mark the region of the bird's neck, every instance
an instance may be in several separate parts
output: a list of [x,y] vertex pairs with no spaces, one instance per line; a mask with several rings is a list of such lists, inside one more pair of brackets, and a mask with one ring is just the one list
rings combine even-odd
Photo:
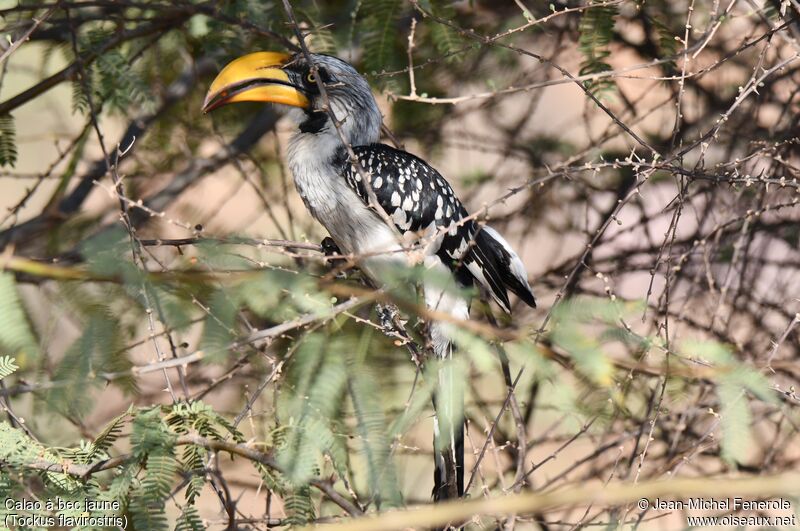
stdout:
[[380,136],[381,114],[374,100],[362,105],[331,99],[330,104],[332,112],[336,117],[338,123],[334,123],[329,113],[321,110],[307,110],[293,109],[289,115],[297,125],[297,131],[290,142],[305,149],[303,155],[331,160],[345,145],[354,146],[368,145],[377,142]]
[[305,171],[318,170],[326,170],[332,166],[337,166],[340,161],[345,150],[345,141],[350,147],[373,144],[379,140],[379,127],[367,127],[358,123],[350,116],[339,124],[339,131],[333,124],[330,118],[326,113],[314,112],[306,115],[304,120],[299,122],[297,130],[290,140],[288,146],[288,159],[290,166],[295,168],[304,167]]
[[290,138],[287,148],[287,160],[296,179],[311,174],[329,174],[344,148],[344,144],[335,131],[305,132],[300,129]]

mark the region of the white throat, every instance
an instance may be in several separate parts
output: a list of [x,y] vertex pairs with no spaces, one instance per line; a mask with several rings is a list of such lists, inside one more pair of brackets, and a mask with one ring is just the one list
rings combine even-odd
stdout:
[[346,105],[332,98],[331,106],[340,124],[338,132],[329,117],[321,127],[308,127],[309,114],[299,109],[294,109],[288,114],[298,125],[298,131],[290,138],[287,148],[287,160],[298,191],[310,213],[323,225],[344,252],[355,253],[364,252],[364,236],[372,232],[381,224],[376,222],[375,216],[348,185],[341,174],[341,156],[345,156],[343,138],[353,147],[371,144],[379,140],[380,128],[380,114],[375,106],[374,112],[368,112],[352,105]]

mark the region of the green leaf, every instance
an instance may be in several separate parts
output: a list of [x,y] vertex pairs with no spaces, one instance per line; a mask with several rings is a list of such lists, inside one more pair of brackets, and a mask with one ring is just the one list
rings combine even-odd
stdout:
[[306,38],[311,52],[332,55],[336,55],[337,49],[336,41],[333,33],[330,28],[318,22],[318,20],[321,16],[318,7],[314,15],[308,10],[298,9],[297,14],[309,24],[310,28]]
[[558,380],[544,380],[542,384],[541,396],[546,397],[547,404],[552,406],[557,411],[561,412],[564,416],[568,429],[579,429],[581,425],[585,422],[585,416],[580,406],[577,392],[575,386]]
[[[455,53],[464,47],[460,42],[458,33],[451,27],[434,20],[430,19],[427,21],[430,26],[432,39],[436,49],[441,55],[446,56],[446,61],[451,62],[458,62],[462,56]],[[446,2],[439,0],[429,0],[422,2],[423,7],[434,15],[444,20],[452,20],[455,16],[455,10],[452,3]]]
[[611,322],[618,321],[620,316],[618,308],[613,303],[581,298],[560,304],[553,313],[554,319],[553,331],[551,335],[553,343],[569,353],[579,371],[595,383],[604,387],[610,387],[613,383],[613,365],[595,335],[587,333],[582,326],[593,321]]
[[446,324],[445,329],[448,336],[456,346],[459,353],[467,355],[472,362],[481,370],[487,372],[497,365],[495,352],[490,344],[478,335],[469,332],[454,324]]
[[214,292],[208,304],[208,314],[206,318],[200,345],[201,349],[213,359],[220,359],[227,350],[236,335],[236,331],[234,327],[237,311],[238,302],[232,299],[226,290],[221,289]]
[[728,378],[733,381],[738,385],[754,394],[758,398],[763,401],[774,404],[779,402],[772,389],[769,381],[765,375],[751,368],[742,365],[731,372]]
[[544,356],[536,345],[526,341],[514,341],[503,344],[510,360],[517,363],[522,366],[530,366],[530,371],[537,380],[541,380],[556,376],[556,368],[555,364]]
[[341,437],[337,437],[332,420],[340,415],[347,378],[347,372],[341,352],[346,348],[343,341],[336,341],[326,345],[323,335],[313,334],[305,337],[290,367],[289,380],[294,383],[292,392],[281,399],[279,405],[281,417],[289,419],[286,436],[278,452],[278,459],[286,471],[286,476],[293,485],[302,485],[316,473],[320,465],[320,455],[324,453],[330,455],[339,474],[346,473],[347,452]]
[[720,419],[722,431],[721,452],[723,459],[731,463],[742,462],[747,456],[747,452],[752,443],[752,439],[750,430],[751,416],[746,399],[741,387],[734,382],[724,378],[717,388],[717,391],[721,405]]
[[195,503],[196,498],[200,493],[205,484],[204,476],[205,474],[204,468],[207,451],[203,448],[193,445],[186,445],[183,450],[181,462],[183,470],[192,476],[188,483],[185,496],[187,503],[191,504]]
[[94,306],[84,327],[82,334],[68,349],[56,370],[56,378],[65,384],[51,390],[48,394],[48,401],[55,409],[77,415],[81,415],[93,405],[90,386],[102,384],[98,376],[103,373],[117,373],[122,377],[114,379],[114,384],[126,391],[133,391],[137,388],[131,372],[132,362],[124,351],[124,343],[120,334],[121,327],[119,322],[113,315],[110,309],[102,306]]
[[118,50],[113,49],[105,52],[98,57],[93,66],[98,75],[98,90],[102,103],[110,109],[124,113],[129,111],[132,106],[145,104],[148,100],[148,89],[142,78],[131,64],[130,60],[123,56]]
[[690,341],[682,343],[682,349],[688,356],[695,357],[712,363],[715,369],[713,375],[719,400],[720,418],[722,434],[720,445],[722,458],[732,464],[743,462],[747,458],[747,454],[752,445],[752,419],[747,392],[751,393],[761,400],[775,404],[777,400],[766,377],[759,372],[738,361],[729,347],[716,341]]
[[400,53],[398,43],[398,33],[396,29],[403,3],[399,0],[365,0],[362,4],[360,11],[365,15],[361,29],[364,53],[364,66],[367,73],[383,71],[396,65]]
[[284,505],[287,515],[286,523],[290,528],[296,526],[303,526],[313,521],[316,517],[313,504],[311,497],[311,489],[307,486],[301,486],[287,492],[283,497]]
[[178,470],[178,464],[171,452],[163,451],[159,451],[148,454],[145,472],[145,476],[142,484],[145,500],[156,502],[163,502],[169,494],[175,475]]
[[[678,52],[678,41],[675,39],[676,35],[662,19],[662,17],[657,16],[650,18],[657,35],[659,52],[662,58],[675,56]],[[676,73],[677,66],[674,58],[665,63],[662,68],[668,76]],[[668,17],[666,20],[670,20]]]
[[[613,37],[614,20],[618,13],[618,7],[614,5],[608,6],[592,6],[584,11],[579,26],[579,49],[584,57],[579,72],[580,76],[601,73],[611,70],[611,66],[605,60],[611,55],[608,47]],[[614,88],[614,81],[610,78],[603,78],[595,80],[584,82],[588,90],[597,96]],[[592,0],[591,5],[597,2]]]
[[0,381],[13,373],[19,368],[16,364],[15,358],[8,356],[2,356],[0,359]]
[[17,151],[14,118],[10,114],[0,115],[0,166],[14,166],[17,160]]
[[8,272],[0,272],[0,324],[0,346],[14,354],[17,360],[23,367],[38,354],[37,342],[31,330],[17,290],[14,275]]
[[348,357],[349,393],[356,416],[357,428],[362,444],[362,449],[367,465],[369,488],[382,507],[399,507],[402,503],[402,497],[398,489],[395,467],[390,454],[390,444],[385,416],[379,399],[381,395],[375,384],[377,379],[371,374],[366,365],[357,363],[358,353],[351,353]]
[[692,357],[698,358],[712,363],[716,365],[728,365],[732,364],[736,361],[729,348],[722,344],[715,341],[705,341],[687,340],[682,343],[681,350]]
[[176,523],[175,531],[203,531],[205,528],[196,507],[192,505],[186,505],[183,509]]
[[411,427],[413,423],[420,415],[424,411],[430,406],[434,392],[438,385],[437,379],[432,377],[423,379],[421,383],[418,383],[414,393],[411,397],[411,402],[402,415],[398,416],[391,424],[388,431],[392,440],[406,433]]
[[[26,469],[31,463],[43,461],[59,464],[66,464],[64,460],[54,453],[29,437],[25,433],[5,422],[0,422],[0,460],[4,465],[13,469]],[[56,472],[47,472],[41,475],[47,482],[64,492],[72,492],[79,486],[76,480],[62,473]]]
[[163,504],[147,504],[142,496],[142,489],[137,489],[133,494],[129,509],[134,527],[137,531],[141,530],[146,531],[165,531],[169,528],[165,512],[165,508]]
[[160,410],[157,406],[151,409],[139,411],[136,415],[133,422],[133,428],[130,439],[133,449],[133,453],[138,459],[143,459],[150,454],[156,452],[165,452],[171,449],[174,445],[175,436],[172,432],[168,430],[160,415]]
[[112,419],[100,433],[96,437],[92,442],[88,449],[80,455],[80,459],[76,459],[76,462],[90,463],[99,458],[107,457],[107,451],[119,437],[122,433],[122,428],[128,416],[128,411]]
[[113,501],[119,501],[122,512],[127,508],[131,490],[137,486],[136,479],[136,473],[139,467],[134,464],[130,464],[122,469],[120,473],[112,480],[107,490],[102,492],[98,499]]

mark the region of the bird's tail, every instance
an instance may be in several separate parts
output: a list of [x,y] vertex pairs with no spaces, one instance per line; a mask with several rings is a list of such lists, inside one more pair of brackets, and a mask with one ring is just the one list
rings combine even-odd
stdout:
[[[463,362],[454,359],[455,346],[451,340],[451,322],[431,320],[428,324],[430,355],[425,365],[435,370],[436,384],[432,398],[434,413],[434,480],[433,497],[436,502],[463,497],[464,492],[464,385]],[[462,293],[450,285],[427,280],[423,285],[426,306],[432,310],[450,315],[452,319],[465,320],[469,317],[469,303]],[[439,273],[449,272],[439,259],[434,256],[426,259],[426,266],[432,269],[439,269]],[[372,261],[371,275],[376,276],[377,269]]]
[[[430,339],[433,352],[432,362],[436,363],[437,383],[433,397],[434,417],[434,459],[435,463],[433,498],[438,501],[461,497],[464,492],[464,424],[463,420],[464,400],[464,378],[462,360],[453,359],[455,347],[450,339],[449,323],[434,321],[429,324]],[[432,309],[448,313],[456,319],[467,319],[469,314],[469,302],[458,293],[453,293],[429,283],[425,288],[426,305]]]
[[534,295],[527,278],[527,273],[522,261],[507,241],[496,231],[488,226],[483,226],[474,236],[475,242],[465,263],[468,269],[476,280],[487,289],[494,299],[506,312],[510,313],[510,305],[507,291],[511,291],[532,308],[536,306]]
[[454,409],[463,409],[463,394],[461,385],[448,385],[446,373],[449,368],[445,366],[439,370],[439,389],[433,396],[435,414],[434,423],[434,457],[435,461],[433,497],[436,502],[463,497],[464,492],[464,425],[462,412]]

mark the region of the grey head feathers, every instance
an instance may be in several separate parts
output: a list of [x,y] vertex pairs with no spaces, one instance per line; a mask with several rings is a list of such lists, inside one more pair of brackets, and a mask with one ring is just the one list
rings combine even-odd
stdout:
[[[322,54],[311,54],[311,59],[316,65],[329,100],[331,109],[340,123],[341,130],[347,143],[353,146],[371,144],[379,139],[382,116],[368,83],[351,65],[338,58]],[[328,115],[324,110],[325,100],[319,89],[310,64],[302,53],[297,53],[282,67],[295,87],[303,91],[311,103],[310,109],[292,109],[289,114],[298,124],[301,133],[339,136]]]

